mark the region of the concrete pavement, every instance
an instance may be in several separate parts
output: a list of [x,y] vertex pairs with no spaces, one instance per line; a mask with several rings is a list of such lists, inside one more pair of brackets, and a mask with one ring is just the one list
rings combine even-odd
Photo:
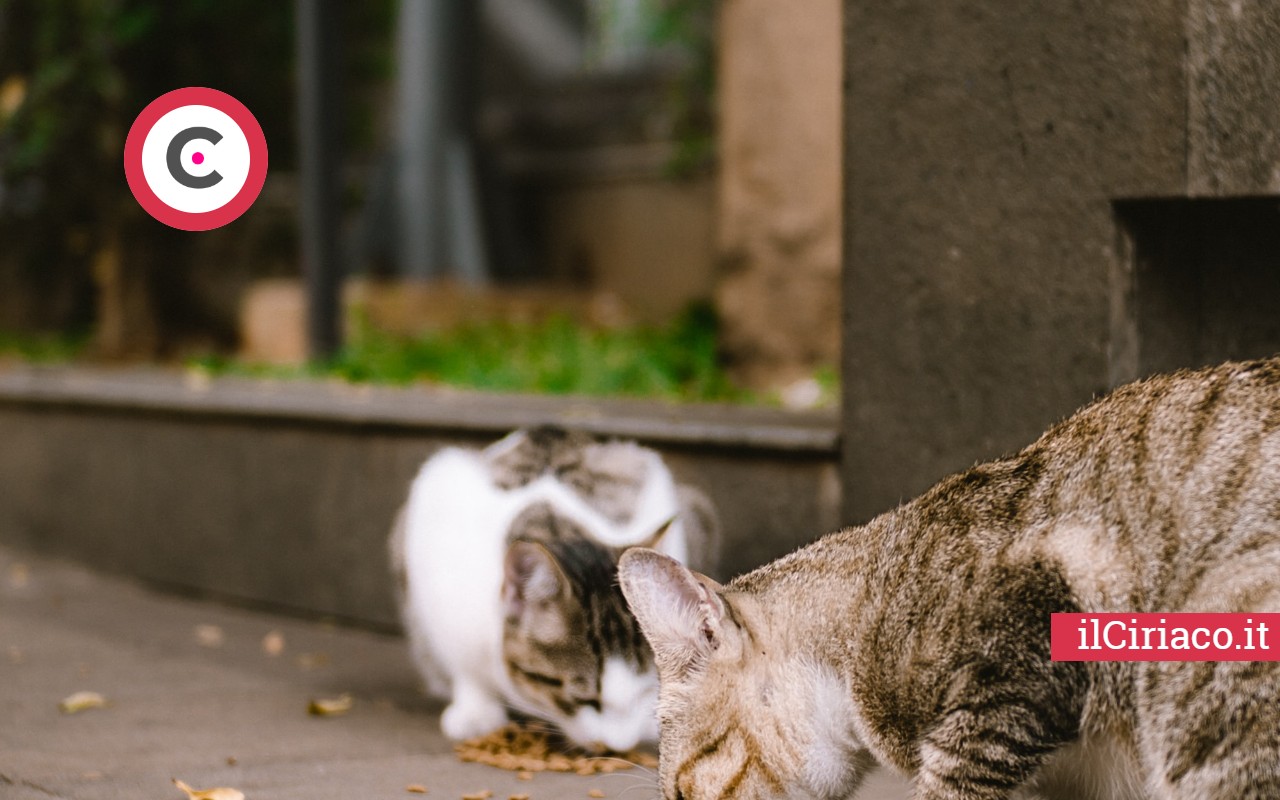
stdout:
[[[421,696],[401,638],[160,593],[80,568],[0,548],[0,798],[7,800],[183,800],[170,779],[179,778],[194,788],[231,787],[243,791],[249,800],[407,798],[409,785],[422,785],[435,800],[459,800],[463,794],[491,790],[494,800],[525,793],[533,800],[587,800],[592,789],[608,798],[640,800],[657,796],[653,776],[639,769],[594,776],[542,773],[525,782],[512,772],[458,761],[438,730],[438,705]],[[61,700],[81,690],[101,693],[109,705],[70,714],[59,711]],[[310,701],[346,694],[354,698],[350,712],[321,718],[307,713]],[[902,783],[881,774],[858,797],[895,799],[903,795]]]

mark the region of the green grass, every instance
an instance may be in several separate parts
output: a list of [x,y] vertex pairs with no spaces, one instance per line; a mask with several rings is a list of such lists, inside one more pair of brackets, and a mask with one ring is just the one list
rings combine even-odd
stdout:
[[14,358],[35,363],[56,363],[70,361],[82,355],[89,342],[89,336],[84,334],[17,334],[0,331],[0,358]]
[[[744,390],[731,382],[717,355],[718,321],[710,306],[693,306],[668,325],[608,329],[582,325],[562,316],[531,324],[480,322],[412,338],[393,336],[364,324],[355,324],[356,334],[333,359],[296,368],[249,363],[220,355],[188,361],[188,367],[208,373],[278,378],[329,377],[356,383],[397,384],[426,383],[493,392],[645,397],[684,402],[722,402],[748,404],[778,404],[779,397]],[[47,363],[71,361],[83,355],[91,337],[87,335],[17,335],[0,332],[0,357]],[[828,403],[838,395],[839,376],[830,368],[814,374]]]
[[332,361],[292,370],[259,366],[208,358],[195,365],[216,372],[285,377],[300,374],[338,377],[351,382],[401,384],[427,382],[486,391],[651,397],[682,401],[757,402],[761,399],[733,385],[717,359],[717,320],[709,307],[693,307],[668,326],[603,329],[581,325],[561,316],[537,324],[477,323],[414,338],[395,337],[359,324],[355,336]]

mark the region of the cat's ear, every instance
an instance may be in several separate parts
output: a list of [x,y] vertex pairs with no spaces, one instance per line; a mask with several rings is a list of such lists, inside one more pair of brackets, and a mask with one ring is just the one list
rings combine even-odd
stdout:
[[720,594],[721,586],[711,579],[688,569],[674,559],[650,549],[632,548],[625,552],[619,562],[619,578],[622,590],[654,653],[660,675],[679,678],[706,661],[723,642],[733,627]]
[[561,596],[565,587],[564,577],[553,556],[539,544],[525,541],[515,541],[508,547],[504,561],[504,578],[502,590],[503,607],[506,618],[520,617],[527,608],[554,600]]
[[666,535],[678,518],[678,515],[673,515],[665,521],[646,539],[634,546],[644,548],[657,549]]

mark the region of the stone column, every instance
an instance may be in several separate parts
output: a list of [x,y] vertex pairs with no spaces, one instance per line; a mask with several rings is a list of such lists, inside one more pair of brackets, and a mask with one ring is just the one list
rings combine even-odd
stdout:
[[839,350],[840,288],[840,206],[841,10],[839,0],[804,0],[798,4],[770,0],[725,0],[721,7],[718,94],[720,158],[718,243],[720,272],[715,300],[725,326],[724,347],[742,379],[760,388],[781,388],[810,375],[816,366],[836,363]]

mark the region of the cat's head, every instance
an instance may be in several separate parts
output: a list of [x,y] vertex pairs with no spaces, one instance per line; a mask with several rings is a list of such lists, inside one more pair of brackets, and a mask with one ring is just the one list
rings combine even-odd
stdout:
[[869,753],[858,742],[851,729],[852,710],[847,689],[833,672],[805,659],[787,645],[785,633],[772,629],[750,596],[728,592],[716,582],[655,551],[634,548],[622,556],[619,567],[620,585],[652,648],[659,673],[659,777],[664,800],[762,800],[780,798],[845,798],[854,792],[871,764]]
[[[617,551],[580,534],[568,520],[545,512],[520,526],[527,533],[510,541],[505,558],[503,592],[504,623],[503,654],[507,672],[518,696],[517,710],[554,723],[573,741],[588,748],[624,751],[656,738],[657,678],[649,649],[616,583]],[[556,535],[544,535],[549,527]]]

